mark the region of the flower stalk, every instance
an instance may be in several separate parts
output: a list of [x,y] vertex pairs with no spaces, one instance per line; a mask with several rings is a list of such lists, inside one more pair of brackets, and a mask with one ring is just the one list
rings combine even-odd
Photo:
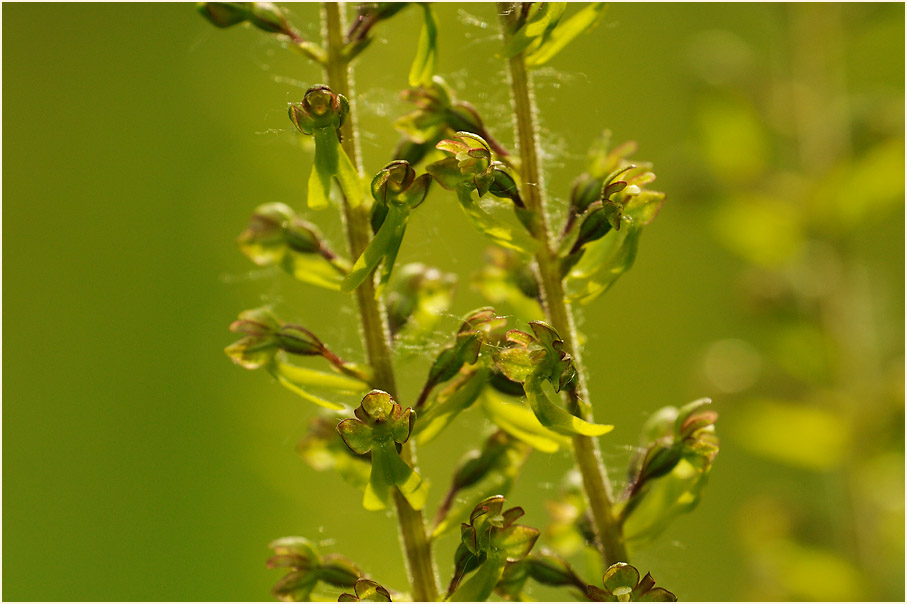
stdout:
[[[439,593],[430,542],[427,536],[422,512],[414,509],[395,488],[393,496],[397,513],[399,528],[414,600],[419,601],[436,601]],[[370,385],[396,396],[397,389],[392,360],[385,310],[376,298],[373,278],[365,279],[354,291],[362,325],[361,334],[369,363],[374,371],[374,382]],[[343,53],[345,24],[341,4],[334,2],[325,2],[322,11],[323,33],[326,45],[325,75],[332,90],[347,97],[354,106],[353,82],[349,60]],[[354,205],[343,199],[342,210],[347,238],[352,258],[359,257],[368,245],[371,233],[367,208],[364,203]],[[357,134],[355,109],[341,127],[342,146],[357,170],[361,175],[361,159]],[[415,443],[411,440],[402,446],[401,457],[416,470]]]
[[[540,160],[539,145],[530,75],[526,65],[525,52],[521,52],[507,59],[520,168],[522,198],[528,209],[536,214],[537,219],[533,221],[533,235],[540,244],[535,254],[537,272],[543,303],[548,320],[561,336],[577,370],[576,388],[569,397],[568,408],[572,413],[589,422],[593,421],[584,368],[577,342],[575,324],[571,308],[566,298],[558,258],[551,240]],[[620,525],[613,512],[613,498],[606,468],[602,460],[597,440],[589,436],[574,434],[572,438],[575,461],[580,472],[606,567],[616,563],[629,561]],[[506,40],[521,13],[521,3],[502,2],[498,4],[503,32]]]

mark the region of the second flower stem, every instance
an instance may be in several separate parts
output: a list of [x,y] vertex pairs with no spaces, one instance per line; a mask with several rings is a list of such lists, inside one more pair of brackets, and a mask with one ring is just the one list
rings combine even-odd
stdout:
[[[414,601],[437,601],[439,592],[430,543],[426,532],[424,518],[421,510],[414,510],[395,487],[393,492],[401,539],[412,589]],[[355,291],[362,327],[362,336],[369,364],[374,369],[373,387],[382,389],[396,398],[397,392],[385,310],[376,297],[373,279],[366,279]],[[325,71],[329,87],[335,92],[347,97],[352,106],[355,102],[348,61],[343,55],[345,25],[340,3],[326,2],[323,6],[323,19],[327,56]],[[342,207],[347,237],[352,257],[358,258],[370,242],[371,231],[367,206],[363,203],[354,208],[344,199]],[[351,107],[349,118],[341,128],[342,146],[361,175],[361,160],[357,144],[356,113]],[[403,445],[401,457],[416,470],[415,444],[411,441]]]
[[[548,320],[564,341],[566,350],[571,354],[577,371],[576,396],[569,401],[570,411],[587,421],[593,421],[584,368],[578,347],[573,316],[564,291],[559,261],[550,239],[545,195],[540,165],[534,102],[524,54],[520,53],[508,59],[508,67],[520,164],[521,194],[526,206],[538,215],[533,235],[541,244],[535,258],[537,266],[539,284]],[[591,437],[575,434],[572,438],[575,461],[580,472],[606,567],[617,562],[629,562],[621,528],[613,513],[612,496],[606,468],[602,460],[597,440]],[[519,3],[499,3],[499,10],[506,36],[513,19],[519,14]]]

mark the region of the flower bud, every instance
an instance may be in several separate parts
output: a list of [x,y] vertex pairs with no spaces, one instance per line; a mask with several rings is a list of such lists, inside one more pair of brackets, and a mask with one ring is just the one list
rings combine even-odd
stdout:
[[353,587],[362,574],[362,573],[351,561],[344,557],[339,555],[334,554],[332,555],[326,555],[320,569],[319,576],[320,580],[337,587]]
[[304,356],[315,356],[322,355],[325,349],[324,344],[310,331],[302,327],[295,325],[283,325],[274,335],[278,347],[288,353]]
[[342,125],[349,111],[349,103],[343,95],[335,94],[328,86],[318,85],[308,89],[302,102],[290,105],[289,116],[296,128],[305,134],[313,134],[314,130],[333,127],[338,129]]
[[321,234],[313,224],[299,218],[295,217],[285,224],[284,233],[284,239],[289,248],[297,252],[307,254],[312,254],[321,252],[323,248]]
[[250,15],[250,5],[253,3],[243,2],[232,3],[230,2],[198,2],[196,5],[198,12],[210,22],[217,27],[224,28],[246,21]]
[[280,327],[277,320],[268,308],[259,308],[245,311],[239,314],[238,320],[233,322],[229,328],[231,332],[236,333],[253,336],[269,336]]
[[289,207],[281,203],[270,203],[261,206],[256,209],[251,218],[247,229],[238,236],[237,241],[242,252],[255,263],[261,266],[266,266],[279,262],[285,252],[286,241],[284,233],[287,223],[294,218],[295,214]]
[[581,215],[588,209],[590,205],[600,199],[603,184],[602,180],[593,177],[587,173],[583,173],[574,181],[571,193],[570,206],[570,212],[576,215]]
[[416,178],[415,171],[406,160],[395,160],[387,165],[376,175],[371,184],[371,192],[378,205],[385,206],[389,203],[404,204],[413,209],[422,203],[426,197],[431,178],[428,173]]
[[286,18],[282,10],[274,4],[270,2],[256,2],[251,4],[248,18],[251,23],[260,29],[267,32],[288,35],[292,37],[295,33]]

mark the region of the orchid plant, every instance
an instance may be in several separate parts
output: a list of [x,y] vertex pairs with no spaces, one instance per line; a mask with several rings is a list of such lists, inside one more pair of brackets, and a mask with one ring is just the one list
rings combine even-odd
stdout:
[[[657,537],[674,517],[696,506],[719,446],[708,399],[656,411],[646,426],[622,487],[615,489],[602,462],[598,440],[614,427],[595,420],[573,314],[605,293],[634,263],[642,231],[660,211],[666,195],[650,188],[656,177],[650,164],[629,158],[637,151],[633,142],[612,146],[607,134],[590,150],[585,170],[575,179],[563,224],[555,224],[542,178],[531,73],[604,18],[604,3],[588,3],[568,17],[567,3],[499,3],[500,59],[509,76],[517,146],[507,150],[490,132],[507,124],[491,125],[435,72],[441,30],[429,3],[414,4],[424,23],[402,97],[415,108],[394,122],[402,138],[387,145],[390,163],[369,173],[359,155],[351,70],[375,37],[381,23],[408,9],[406,3],[357,4],[350,24],[340,3],[322,5],[322,42],[305,40],[284,10],[270,3],[199,3],[198,11],[218,28],[249,24],[324,68],[324,83],[313,82],[301,100],[288,106],[289,120],[301,136],[312,137],[315,151],[304,211],[277,202],[258,206],[239,238],[240,249],[255,265],[280,267],[306,286],[350,293],[358,311],[365,363],[344,361],[309,327],[284,322],[267,307],[242,311],[230,330],[243,336],[225,351],[240,368],[267,370],[277,382],[320,408],[297,450],[317,470],[334,470],[361,493],[366,510],[395,510],[410,585],[388,586],[338,554],[323,554],[305,537],[274,540],[269,566],[285,570],[272,593],[284,602],[320,599],[327,590],[343,590],[339,601],[483,601],[495,595],[506,600],[524,600],[533,581],[592,601],[674,601],[676,597],[630,565],[630,552]],[[453,277],[437,268],[396,262],[403,239],[420,236],[406,229],[412,213],[444,196],[452,197],[469,223],[489,240],[491,260],[473,280],[490,305],[468,312],[433,357],[417,398],[399,399],[394,361],[413,342],[435,339],[441,316],[453,309]],[[561,449],[572,451],[578,477],[552,506],[553,516],[545,533],[521,522],[525,510],[504,503],[533,450],[545,455]],[[428,523],[429,483],[415,462],[415,447],[427,447],[458,415],[481,413],[493,427],[482,444],[455,466],[448,489]],[[345,223],[346,246],[331,245],[309,219],[333,208],[340,211]],[[451,578],[441,590],[434,541],[460,527],[461,542],[446,564]],[[567,559],[580,548],[595,553],[604,577],[588,581]],[[303,363],[304,357],[321,358],[321,369]]]

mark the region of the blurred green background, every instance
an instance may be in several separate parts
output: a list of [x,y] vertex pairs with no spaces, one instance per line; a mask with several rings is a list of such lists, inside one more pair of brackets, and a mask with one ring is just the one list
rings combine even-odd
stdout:
[[[11,600],[264,600],[280,574],[264,567],[271,538],[303,534],[357,561],[370,574],[395,587],[406,584],[393,519],[361,509],[358,495],[333,475],[314,473],[293,451],[314,409],[260,374],[234,368],[221,350],[233,340],[226,327],[239,311],[267,302],[358,360],[354,312],[346,300],[251,266],[233,244],[256,204],[281,200],[302,211],[311,155],[298,148],[285,107],[322,79],[316,68],[254,29],[215,30],[187,4],[6,4],[3,8],[4,151],[3,599]],[[633,560],[686,600],[795,599],[902,600],[904,596],[904,5],[866,5],[613,5],[599,29],[576,41],[535,77],[551,196],[562,203],[594,137],[608,127],[616,140],[636,139],[640,158],[652,161],[669,202],[644,236],[636,266],[608,295],[584,310],[581,321],[596,417],[618,427],[600,443],[617,479],[644,420],[657,408],[711,395],[719,411],[722,447],[702,503]],[[441,30],[439,72],[481,112],[498,139],[513,141],[493,4],[436,4]],[[397,137],[389,123],[409,108],[399,100],[419,32],[420,12],[409,8],[377,28],[378,38],[357,63],[358,106],[365,163],[371,171],[383,166]],[[467,277],[480,264],[485,240],[471,231],[451,198],[435,191],[415,216],[400,258],[423,261],[461,274],[454,315],[481,304]],[[510,499],[527,509],[527,524],[546,525],[545,505],[570,460],[535,452]],[[450,463],[477,442],[469,415],[419,454],[433,485],[431,508],[445,489]],[[292,20],[310,40],[319,36],[317,5],[290,5]],[[424,375],[425,360],[401,368],[404,393],[412,397]],[[445,582],[452,568],[453,541],[446,540],[435,554]],[[328,236],[339,242],[337,220],[318,216]]]

